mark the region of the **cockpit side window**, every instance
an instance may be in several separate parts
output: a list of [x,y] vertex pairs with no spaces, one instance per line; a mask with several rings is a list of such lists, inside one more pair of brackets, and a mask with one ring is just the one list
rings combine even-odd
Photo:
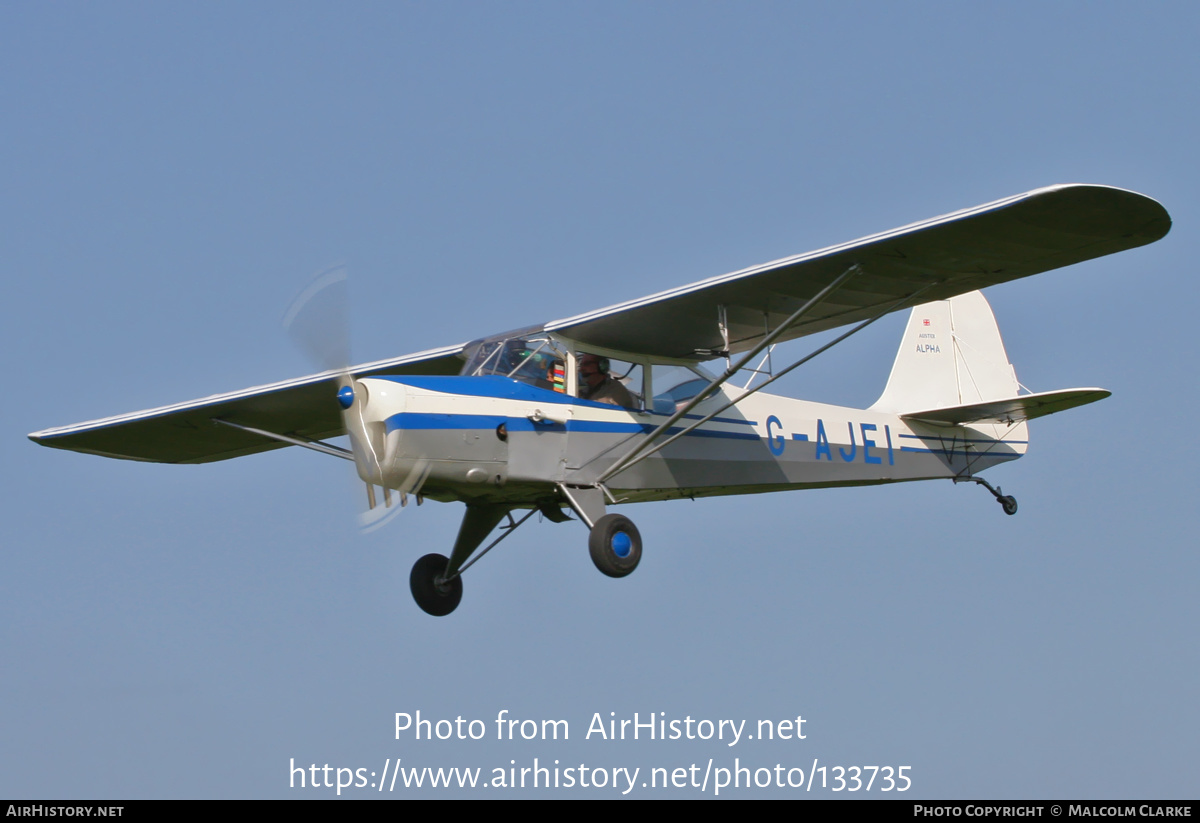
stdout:
[[699,366],[654,365],[653,370],[653,383],[655,394],[653,401],[653,409],[656,413],[671,414],[702,391],[714,378]]
[[603,355],[579,351],[576,362],[576,370],[578,381],[578,394],[580,398],[619,406],[630,409],[643,409],[643,388],[644,370],[641,364],[618,360]]

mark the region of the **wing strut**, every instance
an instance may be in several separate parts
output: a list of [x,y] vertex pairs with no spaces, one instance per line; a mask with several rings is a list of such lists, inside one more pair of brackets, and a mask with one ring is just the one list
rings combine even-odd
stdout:
[[647,448],[651,442],[660,436],[670,426],[701,401],[711,395],[712,391],[745,366],[746,362],[785,330],[787,326],[799,319],[799,314],[807,310],[824,296],[827,291],[861,269],[856,264],[788,320],[745,357],[730,371],[717,378],[704,390],[666,422],[653,431],[648,437],[598,477],[596,483],[601,486],[605,480],[647,458],[706,423],[753,394],[893,311],[937,284],[938,281],[932,282],[892,303],[871,317],[772,376],[757,386],[749,390],[654,446]]
[[[519,520],[514,520],[510,510],[505,511],[500,518],[508,517],[508,523],[500,525],[502,533],[486,547],[473,556],[469,556],[476,546],[471,546],[471,551],[465,552],[452,551],[452,561],[448,564],[445,575],[440,578],[440,583],[446,583],[460,576],[486,554],[514,531],[534,514],[538,512],[539,508],[532,508]],[[490,529],[480,537],[479,542],[490,533]],[[455,550],[460,549],[459,543],[464,541],[460,536],[460,541],[456,543]],[[464,532],[467,528],[467,522],[464,518]],[[460,558],[456,556],[460,554],[465,554]],[[469,562],[462,562],[466,560],[470,557]]]
[[716,389],[749,363],[762,351],[773,343],[805,315],[845,282],[863,270],[856,262],[823,288],[790,316],[773,332],[766,336],[756,345],[742,356],[734,366],[726,368],[725,372],[692,398],[625,455],[597,478],[596,483],[602,483],[609,477],[643,459],[649,454],[642,454],[648,446],[711,394]]
[[[687,414],[714,391],[749,363],[762,351],[771,345],[791,327],[835,290],[852,277],[862,271],[857,262],[828,284],[784,321],[775,331],[767,335],[756,345],[742,356],[735,365],[727,367],[724,373],[710,382],[706,388],[699,392],[625,455],[597,478],[598,484],[661,448],[657,447],[651,452],[643,454],[647,447]],[[696,426],[691,426],[684,430],[689,431]]]
[[304,447],[318,452],[342,458],[347,460],[355,461],[351,451],[319,441],[313,441],[279,434],[243,425],[219,418],[210,418],[212,422],[231,427],[264,437],[293,445]]

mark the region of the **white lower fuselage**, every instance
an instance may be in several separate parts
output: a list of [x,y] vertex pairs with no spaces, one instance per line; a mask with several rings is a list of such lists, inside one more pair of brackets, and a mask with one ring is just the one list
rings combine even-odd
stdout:
[[[588,401],[499,377],[399,377],[362,379],[356,406],[347,417],[352,436],[369,441],[369,448],[360,450],[359,473],[366,482],[446,500],[531,504],[552,494],[557,483],[586,487],[670,417],[667,413],[634,410]],[[1023,455],[1028,447],[1025,423],[942,426],[924,424],[894,415],[756,393],[647,458],[612,476],[605,483],[618,501],[638,501],[962,477]],[[727,386],[672,427],[670,435],[738,396],[741,390]]]

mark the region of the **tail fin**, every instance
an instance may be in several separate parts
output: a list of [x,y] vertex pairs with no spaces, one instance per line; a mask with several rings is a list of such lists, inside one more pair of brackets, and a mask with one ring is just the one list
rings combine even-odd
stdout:
[[1007,357],[994,316],[983,294],[976,291],[945,300],[914,307],[884,392],[870,409],[897,414],[903,418],[942,426],[1000,424],[1006,427],[1109,397],[1109,391],[1093,387],[1019,395],[1015,372]]
[[903,414],[917,411],[969,405],[1016,397],[1019,386],[1008,358],[993,314],[984,296],[976,290],[945,301],[937,301],[913,308],[884,392],[871,408],[875,411]]

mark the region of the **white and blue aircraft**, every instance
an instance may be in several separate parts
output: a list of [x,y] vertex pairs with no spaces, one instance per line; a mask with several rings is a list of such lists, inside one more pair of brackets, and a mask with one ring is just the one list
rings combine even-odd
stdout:
[[[621,578],[638,567],[643,545],[633,521],[608,507],[633,502],[935,479],[980,483],[1013,515],[1018,503],[978,475],[983,470],[1026,454],[1028,420],[1102,399],[1110,393],[1097,387],[1022,394],[982,288],[1150,243],[1169,232],[1170,216],[1158,202],[1134,192],[1093,184],[1048,187],[803,255],[790,257],[588,313],[456,345],[169,406],[33,433],[28,437],[43,445],[122,459],[174,463],[206,463],[294,445],[353,460],[375,514],[425,500],[465,502],[466,513],[450,555],[429,554],[417,560],[409,580],[419,608],[433,615],[450,614],[462,598],[462,573],[537,511],[557,523],[575,514],[588,528],[590,556],[603,574]],[[885,314],[912,309],[887,385],[876,403],[862,410],[791,399],[759,390]],[[769,368],[774,344],[844,326],[850,330],[784,369]],[[349,450],[322,441],[349,434]],[[700,365],[715,360],[716,374]]]

